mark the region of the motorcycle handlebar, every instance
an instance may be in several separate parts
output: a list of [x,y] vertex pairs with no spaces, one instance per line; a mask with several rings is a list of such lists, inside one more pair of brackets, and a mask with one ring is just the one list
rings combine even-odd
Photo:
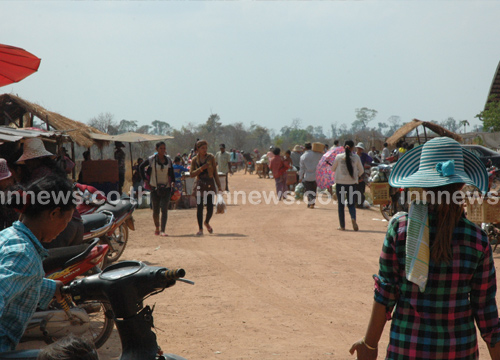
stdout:
[[174,269],[163,271],[162,274],[167,280],[177,280],[180,278],[184,277],[186,274],[185,270],[181,268],[177,269]]

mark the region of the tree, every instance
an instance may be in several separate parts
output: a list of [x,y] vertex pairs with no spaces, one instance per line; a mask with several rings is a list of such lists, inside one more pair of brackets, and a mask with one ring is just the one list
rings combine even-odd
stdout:
[[483,129],[486,131],[493,132],[500,131],[500,100],[497,95],[493,95],[488,98],[488,102],[485,107],[486,108],[474,117],[478,118],[478,119],[483,122]]
[[464,128],[463,134],[464,133],[465,135],[466,131],[466,126],[470,126],[470,122],[469,124],[468,120],[461,120],[460,122],[460,126],[463,126]]
[[148,134],[150,129],[153,126],[149,125],[143,125],[135,130],[137,131],[135,132],[143,134]]
[[88,122],[89,125],[101,131],[110,135],[116,135],[118,132],[118,124],[114,121],[114,117],[111,113],[107,112],[108,113],[100,113],[97,117],[91,118]]
[[156,135],[170,135],[172,131],[172,128],[170,124],[166,122],[158,120],[154,120],[152,123],[153,129],[153,133]]
[[137,121],[135,120],[127,120],[123,119],[120,122],[119,126],[118,124],[118,132],[121,133],[130,132],[134,132],[137,128]]
[[442,121],[440,125],[446,129],[452,132],[456,132],[459,127],[459,125],[453,117],[448,117],[446,120]]
[[366,129],[368,123],[373,120],[376,116],[378,112],[375,110],[364,107],[359,109],[359,108],[355,110],[356,116],[356,120],[353,122],[352,127],[353,131],[362,130]]

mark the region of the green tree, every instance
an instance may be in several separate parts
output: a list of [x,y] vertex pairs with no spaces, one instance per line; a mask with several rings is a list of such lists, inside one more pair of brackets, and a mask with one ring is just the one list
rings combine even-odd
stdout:
[[468,120],[462,120],[459,122],[460,126],[463,126],[464,128],[463,134],[464,133],[465,135],[466,131],[466,126],[470,126],[470,122],[469,124]]
[[368,107],[365,107],[361,108],[355,109],[356,116],[356,120],[352,123],[352,133],[356,132],[360,130],[365,130],[369,122],[373,120],[376,116],[378,112],[376,110],[367,108]]
[[457,122],[453,117],[448,117],[448,118],[440,123],[441,126],[448,130],[452,132],[456,132],[458,129],[460,125]]
[[488,102],[485,107],[486,108],[474,117],[478,118],[478,119],[483,122],[483,129],[486,131],[493,132],[500,131],[500,100],[497,95],[493,95],[488,98]]
[[130,132],[134,132],[137,128],[137,121],[135,120],[128,120],[122,119],[119,124],[118,127],[118,132],[121,133]]
[[166,122],[158,120],[154,120],[152,123],[153,130],[153,134],[158,135],[170,135],[173,129],[172,128],[170,124]]

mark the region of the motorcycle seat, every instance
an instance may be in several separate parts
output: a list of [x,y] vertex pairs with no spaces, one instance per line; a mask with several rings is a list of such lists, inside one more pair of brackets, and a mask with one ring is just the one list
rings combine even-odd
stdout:
[[100,212],[104,210],[112,212],[115,217],[115,219],[119,219],[124,215],[128,213],[136,207],[135,203],[130,202],[130,200],[125,199],[121,199],[120,201],[115,204],[107,203],[99,207],[97,211]]
[[89,244],[82,244],[80,245],[48,249],[49,255],[46,259],[43,260],[43,268],[46,273],[56,270],[62,267],[67,261],[84,252],[89,246]]
[[0,360],[16,359],[17,360],[36,360],[40,351],[41,350],[19,350],[15,351],[11,351],[2,353],[0,353]]
[[93,230],[99,229],[105,226],[109,221],[109,216],[104,213],[94,213],[92,214],[86,214],[81,216],[82,218],[84,229],[84,234],[90,233]]

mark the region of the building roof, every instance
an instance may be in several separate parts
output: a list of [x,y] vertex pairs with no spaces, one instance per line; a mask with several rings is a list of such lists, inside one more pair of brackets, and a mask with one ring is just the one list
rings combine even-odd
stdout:
[[94,141],[91,137],[92,133],[104,134],[104,133],[86,124],[73,120],[54,112],[49,111],[39,105],[32,103],[12,94],[4,94],[0,96],[0,125],[6,125],[21,128],[33,126],[33,117],[35,116],[47,125],[47,130],[54,129],[66,134],[76,143],[81,146],[88,147],[94,145]]
[[495,72],[487,99],[485,105],[485,110],[488,103],[492,101],[490,99],[491,95],[496,97],[496,101],[500,101],[500,61]]
[[446,136],[454,139],[459,142],[464,142],[461,136],[450,131],[446,129],[441,126],[431,122],[422,121],[417,119],[413,119],[413,120],[405,124],[400,128],[392,135],[386,141],[389,145],[394,146],[397,142],[419,126],[422,125],[422,126],[431,130],[435,133],[441,136]]

